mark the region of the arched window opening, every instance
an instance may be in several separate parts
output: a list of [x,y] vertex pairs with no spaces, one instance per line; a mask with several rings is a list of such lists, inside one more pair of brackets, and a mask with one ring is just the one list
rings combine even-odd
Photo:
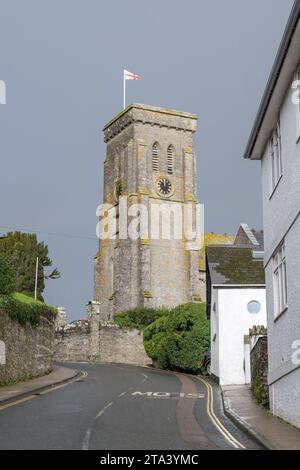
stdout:
[[157,142],[153,144],[152,151],[152,170],[155,172],[159,172],[159,146]]
[[173,170],[174,152],[174,148],[171,144],[168,148],[167,153],[167,172],[170,176],[171,175],[173,174]]

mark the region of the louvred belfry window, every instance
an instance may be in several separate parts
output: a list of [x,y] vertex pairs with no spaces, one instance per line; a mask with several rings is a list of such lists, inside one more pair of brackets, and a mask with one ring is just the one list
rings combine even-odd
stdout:
[[152,170],[155,172],[159,172],[159,146],[157,142],[153,144],[152,151]]
[[174,152],[174,148],[171,144],[168,148],[167,153],[167,173],[170,175],[174,174],[173,173],[173,168]]

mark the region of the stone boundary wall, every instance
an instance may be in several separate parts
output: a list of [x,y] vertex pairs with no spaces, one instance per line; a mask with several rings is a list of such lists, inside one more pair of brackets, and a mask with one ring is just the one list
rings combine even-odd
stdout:
[[77,362],[79,361],[90,362],[90,352],[91,334],[90,327],[88,322],[79,321],[66,325],[65,327],[61,328],[55,332],[54,360],[59,362],[70,361]]
[[0,385],[4,385],[16,382],[23,381],[45,375],[51,371],[54,348],[54,330],[55,316],[47,313],[40,318],[40,324],[34,328],[29,324],[24,327],[20,325],[18,321],[12,319],[4,312],[0,310],[0,335],[1,349],[0,374]]
[[151,364],[151,359],[146,355],[143,344],[143,337],[141,332],[137,330],[119,328],[117,325],[109,324],[102,325],[97,322],[82,321],[77,323],[75,327],[68,326],[57,331],[55,335],[55,349],[54,360],[62,362],[74,362],[79,361],[129,364],[142,366]]
[[259,403],[267,407],[269,403],[268,369],[268,351],[267,330],[263,327],[254,327],[249,331],[250,335],[250,344],[251,350],[250,354],[251,370],[251,388],[254,396]]

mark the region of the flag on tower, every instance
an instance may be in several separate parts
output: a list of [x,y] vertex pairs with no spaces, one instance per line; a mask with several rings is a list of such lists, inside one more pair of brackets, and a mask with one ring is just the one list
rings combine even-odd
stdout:
[[132,73],[126,70],[124,70],[124,76],[125,80],[137,80],[141,78],[139,75],[135,74]]
[[124,69],[123,74],[123,109],[125,109],[126,105],[126,80],[137,80],[141,78],[139,75],[135,74],[132,73],[127,70]]

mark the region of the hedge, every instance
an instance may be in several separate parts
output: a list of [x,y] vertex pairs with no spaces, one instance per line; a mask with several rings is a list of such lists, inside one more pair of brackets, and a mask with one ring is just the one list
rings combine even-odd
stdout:
[[168,315],[171,311],[170,309],[162,308],[155,309],[153,308],[142,308],[138,307],[130,310],[119,313],[114,316],[114,321],[119,327],[124,328],[136,329],[143,330],[144,328],[163,316]]
[[205,352],[210,348],[210,329],[209,322],[206,318],[206,313],[205,304],[187,304],[175,308],[167,315],[163,316],[144,329],[144,345],[147,353],[152,360],[157,361],[162,368],[172,370],[195,373],[200,372]]
[[39,323],[41,315],[44,314],[57,315],[57,309],[53,307],[47,305],[40,301],[36,301],[32,298],[24,295],[25,294],[14,294],[12,295],[0,295],[0,310],[6,313],[14,320],[16,320],[23,326],[30,324],[35,328]]

